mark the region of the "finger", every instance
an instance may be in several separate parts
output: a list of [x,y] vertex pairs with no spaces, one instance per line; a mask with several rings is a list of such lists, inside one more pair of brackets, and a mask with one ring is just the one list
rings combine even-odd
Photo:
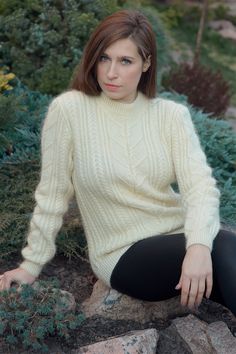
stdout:
[[212,273],[208,275],[206,281],[206,297],[209,298],[211,294],[213,285],[213,280]]
[[9,290],[11,285],[12,281],[11,277],[5,277],[5,289],[8,290]]
[[182,281],[182,285],[181,289],[182,287],[181,294],[181,305],[186,306],[188,302],[189,291],[190,287],[190,280],[187,278],[183,278]]
[[190,287],[189,295],[188,300],[188,307],[191,309],[193,309],[195,304],[198,291],[198,280],[196,279],[192,279]]
[[175,287],[176,290],[179,290],[182,286],[182,276],[181,276],[179,281],[177,285]]
[[202,301],[203,296],[205,291],[206,284],[206,280],[205,278],[201,278],[198,285],[198,289],[195,305],[198,306],[199,306]]
[[0,291],[3,291],[4,289],[4,278],[1,278],[0,281]]

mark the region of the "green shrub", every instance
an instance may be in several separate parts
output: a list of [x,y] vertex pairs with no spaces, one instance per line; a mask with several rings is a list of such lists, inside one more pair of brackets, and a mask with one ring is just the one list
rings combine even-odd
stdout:
[[18,81],[13,90],[12,90],[6,95],[0,95],[0,164],[6,161],[17,161],[18,163],[23,161],[32,160],[39,157],[40,131],[41,125],[51,98],[38,92],[29,90]]
[[22,347],[29,350],[32,349],[37,352],[48,352],[49,349],[45,341],[48,337],[56,336],[65,340],[69,339],[73,330],[77,329],[84,319],[83,314],[76,314],[71,311],[65,311],[65,303],[62,298],[60,290],[55,282],[40,281],[36,289],[29,285],[22,285],[19,292],[16,288],[12,288],[8,291],[2,291],[0,299],[0,337],[2,342],[14,348]]
[[210,69],[200,64],[192,65],[187,63],[183,63],[176,68],[173,68],[163,82],[164,87],[169,91],[171,90],[187,96],[190,104],[201,109],[207,113],[211,113],[215,117],[219,117],[225,113],[229,105],[230,99],[230,85],[225,81],[220,72],[214,72]]
[[202,147],[206,154],[208,162],[213,169],[213,174],[217,181],[218,187],[221,192],[221,202],[220,209],[221,221],[236,226],[236,134],[228,122],[221,120],[214,120],[207,114],[187,103],[187,96],[164,92],[160,96],[185,104],[189,109],[197,131],[199,135]]
[[26,84],[34,90],[36,89],[46,93],[56,94],[67,87],[70,79],[73,68],[77,65],[82,53],[83,48],[91,32],[101,19],[117,9],[116,0],[109,1],[107,0],[99,1],[71,0],[59,1],[53,0],[41,1],[37,0],[31,1],[2,1],[0,8],[0,40],[1,44],[0,51],[0,63],[4,61],[19,78]]
[[[10,1],[3,0],[0,7],[0,63],[7,64],[10,68],[22,81],[25,84],[33,90],[38,90],[42,92],[55,95],[67,88],[73,71],[76,67],[81,57],[83,49],[92,31],[104,17],[119,9],[119,7],[116,0],[109,1],[105,0],[99,1],[71,0],[59,1],[53,0],[41,1],[37,0],[31,1],[21,1],[16,5],[17,1],[12,0]],[[153,23],[159,45],[159,69],[165,61],[166,46],[163,43],[165,37],[159,20],[157,16],[153,16],[152,11],[146,11]]]

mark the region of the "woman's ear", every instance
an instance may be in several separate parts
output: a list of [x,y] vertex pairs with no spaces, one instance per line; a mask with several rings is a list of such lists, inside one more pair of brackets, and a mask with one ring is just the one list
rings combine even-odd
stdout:
[[149,55],[147,59],[145,61],[143,65],[143,72],[146,72],[149,68],[151,64],[151,55]]

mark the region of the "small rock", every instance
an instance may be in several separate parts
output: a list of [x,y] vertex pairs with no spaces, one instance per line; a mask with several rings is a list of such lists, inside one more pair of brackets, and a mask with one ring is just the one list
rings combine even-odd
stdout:
[[233,40],[236,40],[236,28],[230,21],[224,20],[219,20],[217,21],[212,21],[208,23],[208,26],[214,30],[218,31],[218,34],[225,38]]
[[231,333],[229,329],[225,323],[221,321],[219,321],[209,325],[207,329],[207,334],[210,338],[211,343],[213,347],[217,354],[236,354],[236,339]]
[[[70,292],[63,290],[59,289],[60,295],[60,300],[59,302],[55,304],[55,312],[61,312],[65,313],[68,312],[75,311],[76,306],[76,302],[74,297]],[[40,284],[41,283],[37,281],[31,286],[37,291],[43,291],[44,289],[44,287]],[[57,292],[59,290],[53,288],[52,291],[55,292],[53,291]]]
[[232,29],[223,29],[217,32],[224,38],[229,39],[236,41],[236,28]]
[[230,106],[227,110],[225,114],[226,117],[232,118],[236,118],[236,107]]
[[231,30],[235,30],[235,26],[229,21],[225,20],[218,20],[214,21],[210,21],[208,24],[209,27],[215,30],[226,30],[224,29]]
[[189,347],[194,354],[232,354],[236,354],[236,339],[231,333],[227,326],[224,322],[220,321],[212,323],[210,325],[198,319],[192,315],[188,315],[187,317],[181,318],[177,318],[172,321],[176,328],[178,333],[183,339]]
[[86,318],[96,315],[115,320],[134,320],[143,323],[157,319],[166,319],[171,315],[172,317],[190,313],[191,311],[181,306],[179,296],[165,301],[153,302],[143,301],[132,298],[106,286],[102,281],[99,280],[95,283],[91,297],[82,303],[81,308]]
[[60,290],[61,295],[60,304],[55,304],[55,312],[64,312],[64,313],[68,312],[75,311],[76,306],[76,302],[74,296],[69,292],[64,290]]
[[72,351],[72,354],[84,354],[82,353],[91,354],[109,354],[113,353],[120,354],[141,354],[139,353],[148,354],[155,354],[158,340],[159,336],[156,329],[152,329],[134,331],[130,332],[123,336],[111,338],[105,341],[98,342],[88,346],[82,347],[80,349]]
[[190,315],[182,318],[177,318],[172,321],[176,328],[179,334],[184,340],[188,345],[194,354],[209,354],[216,353],[212,349],[212,347],[208,340],[206,335],[207,325],[205,322],[201,321],[194,316]]

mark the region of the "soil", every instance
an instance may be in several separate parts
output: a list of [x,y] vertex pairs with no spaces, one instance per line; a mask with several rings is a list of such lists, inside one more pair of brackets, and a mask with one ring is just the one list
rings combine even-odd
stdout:
[[[69,342],[62,341],[57,338],[49,338],[46,343],[49,347],[49,354],[72,354],[74,349],[103,340],[109,337],[120,335],[133,330],[148,328],[156,328],[160,333],[160,338],[158,344],[157,353],[175,353],[188,354],[189,351],[181,338],[173,338],[171,330],[171,318],[142,324],[132,321],[115,321],[106,319],[99,317],[95,317],[84,320],[80,328],[73,332]],[[67,290],[73,294],[78,305],[77,311],[80,311],[80,305],[85,299],[89,297],[96,279],[87,260],[77,259],[69,260],[63,256],[58,255],[45,267],[40,276],[40,279],[47,280],[54,276],[59,280],[61,289]],[[233,334],[236,335],[236,319],[228,310],[217,304],[210,301],[204,301],[199,310],[197,317],[209,323],[223,320],[228,326]],[[17,349],[17,351],[5,347],[0,340],[0,354],[29,354],[34,352]],[[6,262],[0,262],[0,274],[6,270],[14,267],[19,264],[20,259],[10,259]]]

